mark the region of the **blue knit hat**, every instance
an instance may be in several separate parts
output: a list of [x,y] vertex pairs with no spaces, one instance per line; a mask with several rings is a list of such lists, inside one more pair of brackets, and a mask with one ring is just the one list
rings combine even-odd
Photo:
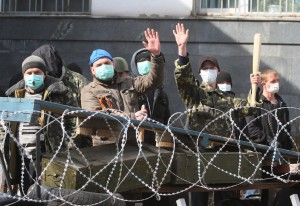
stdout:
[[111,55],[111,54],[106,51],[101,49],[96,49],[98,50],[94,50],[91,55],[90,58],[89,65],[92,66],[94,62],[101,58],[106,57],[110,59],[112,62],[113,60],[113,59]]

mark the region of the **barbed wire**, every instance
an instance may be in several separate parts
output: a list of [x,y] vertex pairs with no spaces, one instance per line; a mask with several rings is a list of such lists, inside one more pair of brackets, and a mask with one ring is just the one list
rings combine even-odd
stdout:
[[[234,112],[245,109],[245,107],[239,107],[224,112],[210,107],[211,112],[218,115],[210,122],[196,135],[190,130],[185,130],[184,138],[173,129],[174,125],[181,128],[185,126],[185,120],[190,112],[198,112],[192,109],[173,114],[166,125],[152,119],[146,118],[138,124],[134,122],[125,114],[120,111],[112,111],[122,114],[122,120],[108,112],[97,111],[93,113],[84,110],[64,111],[62,115],[58,116],[45,113],[48,123],[40,128],[36,134],[40,133],[44,134],[51,125],[59,129],[60,136],[56,137],[59,141],[51,155],[43,155],[42,168],[41,173],[36,177],[29,176],[34,182],[35,186],[30,188],[25,196],[2,193],[4,197],[19,201],[46,203],[57,201],[70,205],[98,205],[110,201],[124,201],[131,202],[144,201],[155,196],[158,201],[163,196],[171,196],[189,191],[194,187],[199,187],[208,190],[225,190],[246,184],[251,184],[271,179],[275,179],[284,183],[294,183],[299,181],[290,178],[299,171],[292,171],[281,174],[275,174],[273,168],[279,163],[290,164],[289,159],[281,154],[277,144],[279,136],[283,133],[292,141],[294,151],[298,152],[298,146],[287,128],[293,124],[297,125],[300,115],[300,109],[293,107],[280,108],[269,111],[259,108],[255,108],[264,112],[240,128],[233,116]],[[256,145],[246,132],[248,125],[266,116],[271,117],[277,121],[277,129],[272,141],[266,151],[262,153],[258,152]],[[109,131],[104,134],[113,138],[113,143],[109,144],[101,140],[104,145],[82,148],[76,142],[77,138],[84,138],[77,131],[95,120]],[[20,190],[24,194],[25,175],[30,173],[25,166],[26,146],[20,143],[18,135],[11,130],[9,122],[5,121],[4,115],[5,111],[2,111],[0,122],[2,131],[0,147],[3,153],[6,141],[13,141],[17,146],[21,159],[21,173]],[[204,152],[201,142],[207,130],[220,119],[229,122],[230,136],[212,152]],[[146,143],[139,140],[140,134],[145,122],[152,123],[146,127],[156,135],[156,147],[150,146]],[[104,194],[103,198],[91,203],[83,203],[73,199],[84,191]],[[140,199],[125,199],[120,193],[131,190],[136,191],[141,188],[146,188],[151,192],[148,197]],[[295,117],[285,123],[281,122],[277,115],[278,111],[286,109],[293,113]],[[81,116],[80,121],[76,128],[69,129],[67,123],[69,118],[74,120],[75,116]],[[167,193],[159,192],[165,183],[174,185],[174,190]],[[31,194],[39,187],[44,195],[40,200]],[[167,140],[173,146],[168,148],[160,147],[160,142]],[[232,145],[232,140],[236,141],[234,152],[228,152],[228,146]],[[31,112],[23,110],[10,113],[11,116]],[[246,150],[241,141],[247,141],[252,146]],[[265,161],[269,162],[270,170],[266,170],[262,166]],[[94,138],[98,135],[102,136],[100,132],[92,132],[89,138]],[[231,183],[230,185],[221,187],[216,183]],[[293,164],[299,164],[299,156],[293,160]],[[37,169],[35,160],[31,159],[31,164]],[[56,167],[60,169],[54,174],[50,174]],[[37,116],[41,115],[41,111],[34,111]],[[181,188],[176,190],[176,184],[180,184]],[[55,174],[59,180],[54,181]],[[228,160],[230,167],[225,165]],[[269,177],[262,178],[262,174]],[[100,121],[98,115],[101,114]]]

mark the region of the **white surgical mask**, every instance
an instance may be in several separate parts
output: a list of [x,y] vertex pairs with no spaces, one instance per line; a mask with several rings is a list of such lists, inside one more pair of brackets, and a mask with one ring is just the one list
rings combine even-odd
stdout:
[[217,74],[217,70],[213,69],[208,69],[206,70],[201,70],[200,75],[203,81],[204,82],[208,84],[211,84],[216,82]]
[[267,89],[267,90],[269,93],[273,93],[273,94],[278,92],[279,90],[279,83],[278,82],[276,83],[271,83]]
[[229,84],[218,84],[219,89],[224,92],[232,91],[231,90],[231,85]]

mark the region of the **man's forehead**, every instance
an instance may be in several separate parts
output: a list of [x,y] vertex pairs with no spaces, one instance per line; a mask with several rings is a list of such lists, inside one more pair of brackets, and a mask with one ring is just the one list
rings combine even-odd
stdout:
[[44,71],[38,68],[30,68],[26,70],[25,73],[28,72],[42,72]]
[[268,78],[272,79],[270,78],[274,79],[277,78],[275,79],[279,79],[279,75],[276,73],[269,73],[268,76]]

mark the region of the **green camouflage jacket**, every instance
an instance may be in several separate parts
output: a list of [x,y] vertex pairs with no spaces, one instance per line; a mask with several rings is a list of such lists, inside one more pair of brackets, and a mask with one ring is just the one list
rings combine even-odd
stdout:
[[82,75],[76,72],[74,72],[68,69],[65,69],[65,73],[63,77],[61,79],[66,87],[68,87],[70,91],[66,95],[68,99],[72,99],[72,104],[69,106],[79,107],[80,109],[81,105],[81,90],[84,86],[88,84],[88,80]]
[[189,129],[217,135],[229,137],[233,130],[231,118],[227,115],[232,115],[233,118],[240,113],[244,113],[246,111],[237,110],[233,112],[227,113],[230,109],[246,105],[248,103],[245,101],[235,97],[234,93],[228,92],[224,92],[218,89],[214,89],[203,83],[199,86],[195,84],[195,78],[192,72],[190,63],[182,66],[178,65],[178,59],[175,62],[175,78],[178,90],[181,97],[187,109],[190,109],[188,113],[189,125]]

